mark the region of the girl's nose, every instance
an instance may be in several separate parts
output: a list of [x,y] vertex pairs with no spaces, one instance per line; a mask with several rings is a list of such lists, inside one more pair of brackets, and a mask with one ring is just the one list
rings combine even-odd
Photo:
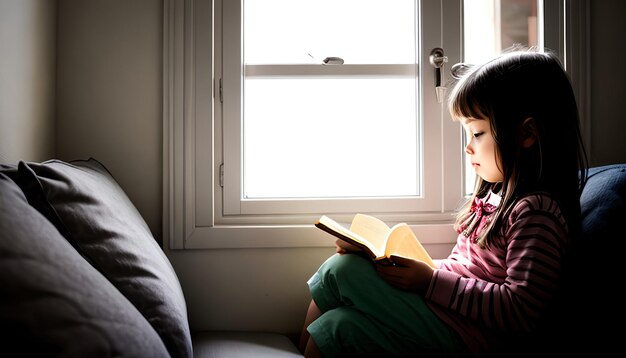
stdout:
[[474,154],[474,153],[470,145],[471,144],[467,144],[465,147],[465,153],[468,154]]

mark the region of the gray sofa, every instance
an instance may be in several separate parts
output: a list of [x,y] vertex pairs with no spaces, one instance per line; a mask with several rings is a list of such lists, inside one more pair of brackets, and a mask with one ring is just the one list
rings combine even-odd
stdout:
[[191,332],[188,324],[186,303],[178,278],[165,254],[152,235],[144,220],[108,170],[95,159],[69,162],[54,160],[41,163],[21,162],[15,165],[1,165],[0,170],[0,343],[4,357],[47,357],[52,356],[75,357],[243,357],[247,356],[288,357],[301,356],[287,336],[269,333],[219,332]]
[[[93,159],[68,162],[53,160],[40,163],[24,162],[0,165],[0,340],[4,356],[150,357],[301,357],[293,342],[283,335],[271,333],[227,332],[191,332],[188,324],[185,298],[175,272],[141,216],[114,178],[101,163]],[[625,236],[616,224],[626,218],[626,164],[592,168],[589,181],[581,200],[584,215],[585,243],[603,243]],[[591,253],[589,262],[595,270],[572,269],[580,279],[587,280],[584,294],[576,294],[571,306],[594,305],[593,314],[576,314],[576,321],[591,324],[599,323],[595,313],[602,310],[602,300],[590,293],[600,285],[609,284],[610,270],[617,268],[602,258],[610,253],[607,246],[585,244],[579,254]],[[601,267],[608,268],[609,273],[598,280],[593,272]],[[609,336],[591,334],[595,340],[601,341]],[[578,337],[578,333],[566,329],[568,337]],[[558,318],[568,324],[573,315]]]

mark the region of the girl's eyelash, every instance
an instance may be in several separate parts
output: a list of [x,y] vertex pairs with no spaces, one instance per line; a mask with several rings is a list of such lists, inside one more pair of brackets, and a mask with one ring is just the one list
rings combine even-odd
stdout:
[[480,137],[483,133],[484,135],[484,132],[476,132],[478,133],[474,133],[471,135],[475,138],[476,138]]

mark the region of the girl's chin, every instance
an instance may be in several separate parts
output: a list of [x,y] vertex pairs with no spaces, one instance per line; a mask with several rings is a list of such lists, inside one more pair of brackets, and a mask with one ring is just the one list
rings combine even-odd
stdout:
[[488,178],[484,177],[479,174],[477,175],[485,182],[492,184],[502,183],[502,179],[500,178],[495,178],[497,179],[492,178]]
[[493,185],[500,184],[502,183],[502,180],[483,180],[486,182],[490,184],[495,184]]

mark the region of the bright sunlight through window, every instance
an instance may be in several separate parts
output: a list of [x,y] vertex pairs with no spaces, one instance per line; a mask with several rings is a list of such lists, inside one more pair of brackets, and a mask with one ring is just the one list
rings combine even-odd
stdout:
[[[244,1],[243,24],[244,39],[243,128],[243,195],[245,199],[420,196],[421,145],[417,86],[416,21],[416,3],[411,0],[388,1],[382,6],[378,0],[309,0],[305,1],[279,0]],[[326,57],[339,57],[344,64],[323,64]]]

